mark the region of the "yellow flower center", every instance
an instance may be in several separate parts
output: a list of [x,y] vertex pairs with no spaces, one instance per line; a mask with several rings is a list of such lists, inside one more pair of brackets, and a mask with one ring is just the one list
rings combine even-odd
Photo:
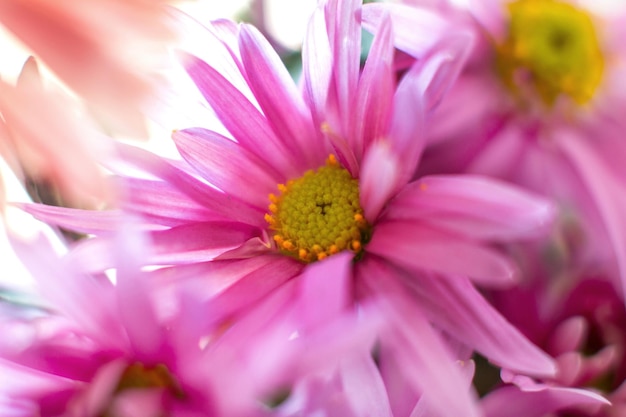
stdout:
[[304,262],[313,262],[347,249],[359,254],[369,238],[370,228],[363,215],[363,211],[360,205],[358,180],[354,179],[349,172],[338,163],[332,154],[325,165],[314,171],[310,170],[299,178],[278,185],[279,195],[270,194],[269,212],[265,217],[273,234],[273,238],[280,251]]
[[545,104],[552,105],[560,94],[565,94],[579,104],[583,104],[591,100],[602,78],[604,63],[603,57],[590,16],[585,12],[567,3],[555,0],[518,0],[508,5],[510,16],[510,24],[508,36],[499,49],[498,67],[507,85],[516,92],[520,91],[520,81],[528,78],[536,93]]
[[146,366],[141,363],[137,362],[128,366],[122,374],[114,393],[119,393],[128,389],[153,388],[165,388],[170,390],[175,396],[179,397],[183,396],[182,390],[176,381],[164,365],[160,364],[153,366]]

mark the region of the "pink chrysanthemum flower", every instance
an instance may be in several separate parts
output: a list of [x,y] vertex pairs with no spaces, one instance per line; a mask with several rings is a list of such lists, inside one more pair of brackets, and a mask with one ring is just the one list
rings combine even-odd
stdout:
[[429,146],[420,173],[465,172],[494,176],[523,186],[553,198],[560,203],[562,236],[575,244],[570,249],[577,252],[572,258],[582,270],[602,268],[621,289],[626,278],[626,225],[621,214],[626,208],[626,172],[623,168],[626,146],[622,138],[625,126],[621,111],[626,102],[624,33],[625,9],[621,6],[613,16],[596,16],[577,2],[565,0],[470,1],[469,11],[456,9],[447,2],[439,1],[436,8],[424,9],[408,6],[421,3],[407,0],[407,5],[367,5],[364,16],[370,26],[379,19],[383,11],[391,14],[398,46],[419,59],[419,52],[406,47],[412,36],[413,25],[405,22],[407,13],[414,13],[425,19],[429,13],[442,12],[458,25],[473,32],[478,40],[468,63],[429,125]]
[[[393,66],[392,21],[383,18],[364,68],[360,70],[361,1],[323,1],[312,18],[303,52],[303,83],[300,91],[266,40],[253,27],[217,21],[204,35],[211,48],[197,55],[183,54],[185,68],[232,138],[201,127],[174,131],[173,138],[184,161],[169,161],[132,147],[120,147],[124,159],[160,179],[123,178],[129,189],[126,208],[146,218],[156,250],[150,264],[171,265],[197,278],[218,270],[224,279],[206,282],[205,294],[215,298],[212,320],[229,320],[294,278],[309,273],[349,282],[350,304],[382,297],[395,318],[390,336],[380,341],[387,358],[401,358],[389,366],[402,374],[427,400],[429,408],[442,415],[476,413],[458,370],[453,367],[445,344],[430,327],[430,323],[501,365],[531,375],[551,375],[554,370],[552,360],[536,348],[494,311],[473,286],[471,282],[504,287],[516,281],[516,268],[511,261],[491,244],[540,236],[552,218],[550,203],[499,182],[476,176],[430,176],[411,182],[423,149],[424,111],[434,106],[456,76],[471,38],[459,32],[424,43],[424,59],[409,69],[397,85]],[[87,213],[31,205],[25,209],[43,219],[90,233],[102,233],[114,212]],[[90,263],[90,252],[106,242],[96,238],[81,245],[84,263]],[[100,258],[91,268],[106,268]]]

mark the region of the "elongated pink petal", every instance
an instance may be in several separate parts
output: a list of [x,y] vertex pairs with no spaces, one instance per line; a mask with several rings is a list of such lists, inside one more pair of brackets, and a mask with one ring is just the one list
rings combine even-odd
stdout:
[[375,222],[385,205],[400,186],[400,173],[399,162],[396,155],[391,148],[391,144],[387,141],[382,140],[372,144],[367,150],[361,168],[359,181],[360,191],[360,203],[363,208],[366,219],[372,224]]
[[505,240],[532,238],[546,234],[555,214],[555,207],[547,200],[497,180],[479,176],[465,175],[461,176],[428,176],[406,186],[393,201],[385,215],[386,219],[421,220],[454,233],[471,238],[485,240]]
[[284,182],[284,178],[280,178],[276,172],[262,160],[233,141],[218,134],[204,129],[188,129],[174,132],[172,136],[183,158],[201,174],[203,178],[220,189],[234,195],[238,195],[245,202],[262,210],[266,209],[269,203],[268,196],[271,192],[275,192],[277,184]]
[[421,157],[425,142],[425,118],[426,104],[421,83],[421,75],[415,66],[403,78],[396,90],[393,103],[393,114],[390,127],[389,138],[397,155],[402,180],[407,183],[414,175]]
[[390,121],[393,97],[393,90],[395,86],[395,75],[392,68],[393,60],[392,27],[388,18],[384,18],[374,39],[359,81],[357,95],[357,106],[354,112],[354,130],[350,136],[353,150],[359,162],[363,156],[363,152],[376,140],[382,139],[388,133]]
[[352,276],[351,272],[353,253],[345,251],[323,261],[307,266],[299,278],[299,282],[302,301],[300,305],[303,323],[306,326],[313,326],[328,322],[342,313],[348,306],[352,297],[351,280]]
[[598,411],[602,405],[609,405],[608,401],[599,395],[589,390],[563,387],[554,387],[544,386],[540,389],[529,391],[522,390],[514,386],[505,386],[492,392],[481,401],[481,405],[486,417],[541,417],[565,409],[582,409],[586,414],[593,415]]
[[521,373],[543,377],[553,377],[556,372],[555,363],[550,357],[533,344],[491,306],[465,278],[456,277],[452,279],[439,276],[428,275],[415,277],[406,281],[420,301],[430,320],[465,343],[477,350],[495,364]]
[[162,159],[142,149],[118,143],[117,147],[121,157],[143,170],[157,177],[166,181],[181,192],[187,195],[192,199],[216,214],[226,218],[243,222],[249,224],[265,227],[266,223],[263,217],[263,212],[244,203],[233,196],[220,191],[200,181]]
[[473,36],[471,32],[467,31],[457,31],[452,33],[441,40],[427,56],[417,63],[420,74],[420,87],[424,93],[427,109],[431,110],[439,104],[445,94],[455,82],[459,74],[463,68],[473,45]]
[[38,204],[29,204],[26,203],[17,205],[19,207],[39,220],[49,224],[63,227],[76,232],[90,234],[96,234],[118,230],[123,214],[118,210],[84,210]]
[[332,74],[332,66],[328,64],[332,61],[332,53],[329,41],[323,7],[320,5],[313,14],[309,23],[305,40],[302,46],[302,62],[304,82],[304,93],[305,100],[311,109],[314,122],[316,126],[321,126],[325,121],[326,107]]
[[328,150],[323,146],[317,146],[320,142],[320,134],[318,129],[313,127],[311,111],[306,105],[287,70],[276,53],[271,46],[254,27],[245,25],[240,30],[240,48],[249,83],[265,115],[278,136],[286,146],[290,147],[297,164],[305,169],[320,166],[328,155]]
[[204,97],[214,110],[221,121],[239,143],[251,152],[266,160],[287,178],[291,178],[301,171],[297,163],[299,154],[293,143],[278,137],[271,128],[268,121],[254,105],[237,89],[216,70],[201,60],[191,55],[183,55],[183,64],[188,73]]
[[80,273],[74,264],[58,259],[49,242],[40,234],[35,242],[26,243],[15,237],[11,237],[13,247],[37,281],[39,290],[53,306],[73,320],[80,326],[93,338],[99,341],[105,346],[118,347],[125,346],[126,338],[120,325],[117,314],[114,310],[114,287],[107,281],[96,281],[87,276]]
[[376,225],[373,236],[366,249],[371,252],[387,259],[412,271],[431,271],[445,274],[466,276],[478,283],[491,286],[509,286],[515,282],[518,272],[514,264],[502,254],[474,242],[463,240],[460,236],[447,233],[416,222],[406,221],[395,221],[391,222],[382,222]]
[[[340,1],[336,0],[329,0],[325,8],[329,40],[333,55],[332,59],[333,79],[333,97],[337,104],[338,110],[344,120],[348,119],[353,110],[355,99],[360,67],[361,39],[361,1],[357,0]],[[348,132],[345,128],[344,134]]]
[[426,9],[395,3],[371,3],[363,6],[363,27],[367,30],[375,33],[386,13],[391,17],[396,47],[417,58],[421,58],[429,50],[450,30],[450,24],[439,15]]
[[146,277],[140,273],[143,261],[148,255],[147,251],[149,247],[146,237],[138,232],[131,221],[127,221],[120,226],[124,233],[117,233],[114,237],[114,255],[116,268],[116,298],[118,311],[129,341],[137,358],[142,361],[152,362],[165,356],[164,346],[165,338],[163,329],[159,326],[154,308],[152,304],[150,287],[146,281]]
[[172,227],[190,223],[222,220],[226,220],[225,216],[211,211],[209,207],[205,207],[165,181],[139,179],[139,178],[117,178],[126,192],[125,198],[120,200],[119,204],[121,208],[128,212],[137,214],[148,223],[168,227]]
[[[381,339],[381,344],[385,345],[391,360],[397,361],[403,369],[406,382],[412,385],[416,391],[422,393],[422,399],[426,401],[433,414],[450,417],[459,415],[478,416],[479,414],[468,383],[462,375],[449,351],[422,312],[414,302],[407,300],[406,294],[391,275],[388,270],[375,262],[369,262],[360,275],[371,293],[381,297],[381,307],[388,317],[389,328],[385,338]],[[388,359],[384,357],[380,357],[381,362]]]
[[565,131],[560,140],[560,147],[571,161],[584,182],[600,213],[616,256],[616,260],[620,275],[622,294],[626,297],[626,249],[626,225],[623,214],[626,209],[626,196],[623,183],[615,176],[611,174],[603,162],[599,160],[593,148],[587,145],[586,141],[579,137],[573,137]]
[[341,365],[340,370],[341,379],[348,400],[356,415],[367,415],[373,417],[392,417],[392,413],[389,402],[384,383],[377,367],[370,355],[360,355],[346,361]]

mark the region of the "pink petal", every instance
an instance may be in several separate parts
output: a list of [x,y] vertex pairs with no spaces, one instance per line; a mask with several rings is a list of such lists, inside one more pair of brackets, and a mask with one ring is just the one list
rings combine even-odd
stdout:
[[363,150],[368,148],[374,141],[384,138],[389,129],[393,96],[393,92],[395,85],[395,75],[392,69],[393,54],[392,33],[391,23],[388,18],[384,18],[372,44],[359,81],[357,95],[357,106],[354,112],[354,132],[350,135],[352,139],[352,147],[358,161],[363,157]]
[[312,110],[313,119],[316,126],[321,126],[325,119],[326,107],[332,74],[332,52],[329,42],[325,18],[322,6],[320,4],[311,18],[308,26],[307,35],[302,46],[302,68],[304,80],[304,85],[305,99]]
[[327,149],[323,146],[319,146],[319,135],[312,123],[311,113],[306,105],[287,70],[276,53],[262,35],[253,26],[243,25],[240,32],[240,48],[249,83],[267,119],[284,145],[290,148],[296,163],[305,169],[320,166],[328,155]]
[[381,362],[389,359],[397,362],[402,368],[407,383],[411,384],[416,391],[422,393],[422,397],[434,414],[444,416],[456,416],[460,415],[475,416],[479,415],[474,399],[471,394],[469,385],[461,373],[449,351],[417,305],[407,299],[406,294],[394,279],[388,274],[389,270],[370,262],[359,277],[364,280],[370,292],[381,299],[380,306],[387,315],[389,325],[387,333],[380,343],[385,346],[389,356],[380,357]]
[[355,100],[357,84],[359,78],[361,45],[361,1],[357,0],[340,1],[336,0],[330,0],[326,6],[326,20],[328,27],[328,35],[331,48],[333,54],[332,61],[334,87],[333,96],[337,103],[339,113],[346,119],[352,112]]
[[485,397],[481,403],[486,417],[541,417],[565,409],[583,409],[585,414],[592,415],[599,411],[600,406],[610,404],[607,400],[592,391],[572,388],[542,386],[539,390],[526,391],[510,385],[496,390]]
[[430,49],[450,30],[450,24],[439,15],[424,8],[413,7],[406,5],[394,3],[370,3],[363,6],[363,28],[374,33],[380,26],[380,22],[386,13],[391,17],[396,47],[417,58],[421,58]]
[[554,206],[547,200],[497,180],[484,177],[468,175],[456,176],[427,176],[405,187],[394,200],[384,217],[390,219],[395,219],[423,221],[442,229],[474,239],[505,241],[515,239],[525,239],[541,237],[549,231],[555,212]]
[[374,143],[367,149],[361,168],[359,181],[360,195],[360,203],[364,210],[365,217],[370,224],[374,224],[382,210],[399,187],[400,181],[399,162],[396,155],[391,148],[391,144],[387,141],[381,140]]
[[393,417],[385,386],[378,369],[370,354],[366,355],[357,355],[342,363],[340,367],[340,374],[343,388],[352,410],[359,416],[384,417]]
[[348,250],[324,260],[307,266],[299,278],[301,301],[299,305],[302,311],[302,319],[305,326],[312,326],[328,322],[342,313],[348,306],[352,298],[351,280],[352,276],[351,270],[353,255]]
[[383,257],[412,271],[431,271],[451,275],[467,276],[477,283],[492,286],[509,286],[515,282],[518,272],[515,265],[506,257],[496,251],[471,241],[463,240],[460,236],[451,234],[420,223],[407,221],[380,222],[375,227],[372,239],[368,244],[367,251]]
[[626,258],[622,255],[626,253],[626,225],[623,214],[626,209],[626,196],[623,183],[609,172],[603,161],[599,160],[593,148],[587,145],[586,141],[578,137],[573,137],[565,132],[560,138],[560,147],[570,160],[579,174],[599,211],[616,255],[616,259],[623,293],[626,298]]
[[415,68],[406,73],[396,90],[393,105],[394,112],[392,117],[390,131],[388,135],[398,159],[402,180],[407,183],[413,176],[420,160],[425,141],[425,117],[426,105],[420,83],[421,74]]
[[267,209],[269,202],[268,196],[271,192],[275,192],[277,184],[285,181],[274,170],[263,161],[236,143],[216,133],[203,129],[188,129],[174,132],[172,136],[182,156],[211,184],[231,194],[240,196],[243,201],[262,210]]
[[120,200],[119,204],[125,211],[139,215],[146,223],[171,227],[189,223],[222,220],[226,220],[223,215],[213,212],[208,208],[200,204],[166,182],[128,177],[130,178],[118,178],[126,191],[125,199]]
[[236,197],[222,192],[200,181],[169,163],[165,160],[142,149],[118,143],[117,148],[121,158],[143,170],[165,181],[210,211],[225,218],[240,221],[249,224],[265,227],[266,223],[263,217],[263,212],[240,201]]
[[301,171],[301,167],[298,166],[299,150],[295,148],[291,140],[285,142],[283,138],[272,131],[268,121],[253,104],[222,75],[218,71],[199,59],[191,55],[183,55],[183,63],[188,73],[204,97],[214,110],[221,121],[238,142],[249,151],[256,154],[262,159],[266,160],[287,178],[291,178]]
[[431,320],[450,334],[477,350],[495,364],[521,373],[545,377],[553,377],[556,372],[555,364],[551,358],[533,344],[491,306],[467,279],[457,277],[453,279],[430,275],[428,276],[415,276],[405,281],[411,288]]

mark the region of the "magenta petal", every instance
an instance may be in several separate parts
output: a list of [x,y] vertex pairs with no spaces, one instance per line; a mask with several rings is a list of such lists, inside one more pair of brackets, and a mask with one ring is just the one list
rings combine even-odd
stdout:
[[450,24],[439,15],[423,8],[395,3],[371,3],[363,6],[363,28],[374,33],[380,26],[380,22],[386,13],[391,17],[396,47],[417,58],[423,57],[425,53],[437,43],[450,29]]
[[364,210],[365,217],[371,224],[375,223],[381,211],[399,187],[400,181],[399,163],[396,155],[391,148],[391,144],[387,141],[382,140],[374,143],[367,149],[361,168],[359,181],[360,187],[360,203]]
[[227,193],[239,196],[244,201],[263,210],[269,205],[268,195],[276,189],[276,184],[285,181],[277,173],[262,160],[233,141],[218,134],[204,129],[196,128],[177,131],[171,135],[184,159],[200,173],[204,179]]
[[384,138],[389,130],[394,89],[395,85],[395,75],[392,67],[393,55],[392,32],[391,23],[388,18],[384,18],[373,42],[359,81],[357,95],[357,106],[354,112],[354,131],[351,135],[353,151],[356,155],[358,160],[362,159],[363,152],[376,140]]
[[440,327],[480,352],[491,361],[500,366],[526,374],[545,377],[553,377],[557,371],[554,361],[546,354],[533,344],[491,306],[467,279],[459,277],[452,279],[431,275],[414,277],[405,280],[412,289],[432,321]]
[[491,286],[508,286],[514,283],[517,278],[517,268],[507,257],[476,242],[464,240],[460,236],[448,233],[417,222],[403,221],[381,222],[376,225],[373,236],[366,249],[395,263],[411,270],[431,271],[445,274],[467,276],[478,283]]
[[248,205],[239,200],[234,196],[226,194],[202,182],[164,160],[142,149],[118,143],[118,150],[124,159],[158,178],[163,179],[189,197],[209,210],[225,218],[243,222],[249,224],[265,227],[266,223],[263,217],[263,212]]
[[119,202],[120,206],[126,211],[139,215],[146,223],[168,227],[178,226],[182,224],[220,220],[226,220],[223,215],[213,212],[209,208],[202,205],[165,181],[130,178],[119,178],[126,192],[126,197]]
[[430,176],[422,178],[404,188],[393,201],[385,215],[386,219],[420,220],[440,228],[474,239],[507,241],[513,239],[535,238],[546,234],[555,214],[555,208],[549,201],[508,184],[491,178],[469,175],[451,176]]
[[291,142],[278,138],[261,112],[238,90],[217,71],[207,64],[194,56],[189,55],[184,58],[185,68],[192,79],[224,125],[239,143],[249,151],[254,153],[262,159],[266,160],[286,177],[290,177],[299,172],[298,161],[299,154]]
[[313,128],[311,113],[302,98],[292,78],[276,53],[262,35],[253,26],[243,25],[240,32],[240,48],[249,83],[266,117],[285,147],[290,149],[294,158],[294,162],[304,168],[319,166],[327,156],[327,150],[322,146],[316,146],[319,141],[319,133]]

